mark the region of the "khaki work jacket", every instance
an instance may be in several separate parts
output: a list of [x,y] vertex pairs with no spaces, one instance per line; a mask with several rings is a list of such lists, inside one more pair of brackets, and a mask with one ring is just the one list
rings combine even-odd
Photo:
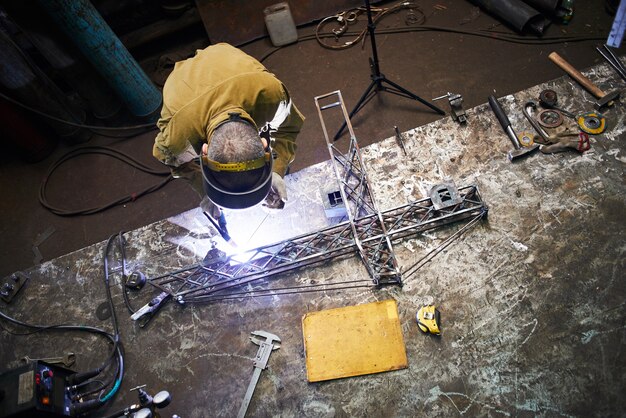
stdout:
[[[228,119],[230,112],[237,112],[259,129],[273,120],[281,103],[291,103],[288,92],[284,85],[257,60],[231,45],[220,43],[198,51],[192,58],[176,63],[163,88],[163,107],[157,125],[160,131],[155,140],[153,156],[174,169],[194,159],[218,125]],[[282,177],[294,158],[296,146],[295,140],[305,118],[292,103],[290,111],[280,125],[271,133],[273,149],[277,155],[273,170]]]

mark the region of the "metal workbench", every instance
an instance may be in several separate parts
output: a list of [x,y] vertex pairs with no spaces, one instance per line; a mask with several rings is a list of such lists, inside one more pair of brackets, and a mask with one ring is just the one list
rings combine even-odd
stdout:
[[[233,299],[193,304],[167,303],[144,328],[131,319],[123,303],[119,270],[111,275],[111,288],[126,354],[126,376],[109,412],[137,402],[137,395],[128,389],[144,384],[151,393],[166,389],[172,394],[172,404],[161,411],[162,416],[201,417],[235,417],[248,384],[257,347],[248,340],[251,331],[262,329],[282,337],[282,347],[271,355],[248,410],[249,416],[320,417],[345,416],[619,416],[626,413],[626,362],[625,215],[626,112],[621,105],[607,111],[608,131],[591,138],[591,149],[583,154],[573,151],[549,155],[538,153],[511,164],[505,155],[512,146],[487,104],[467,110],[467,125],[460,125],[449,117],[405,132],[406,157],[389,129],[390,137],[361,150],[377,203],[382,211],[425,197],[431,186],[452,179],[459,187],[476,184],[489,207],[489,215],[399,286],[370,287]],[[309,312],[388,299],[397,300],[409,365],[408,369],[312,384],[307,384],[301,318]],[[105,299],[102,258],[104,242],[45,263],[29,272],[30,280],[11,305],[2,305],[1,310],[26,322],[87,324],[110,329],[110,320],[99,321],[95,312]],[[253,248],[328,226],[320,193],[332,176],[328,162],[286,176],[289,200],[283,212],[269,214],[257,208],[227,215],[231,236]],[[215,241],[222,245],[198,208],[124,234],[129,270],[139,269],[151,278],[200,261]],[[109,348],[95,337],[48,332],[19,337],[1,332],[0,368],[12,368],[22,356],[50,356],[73,350],[77,355],[76,370],[85,371],[101,363]],[[531,130],[521,111],[524,101],[537,98],[543,88],[559,91],[561,106],[577,111],[592,109],[592,97],[566,76],[500,99],[516,131]],[[368,272],[356,255],[283,274],[278,278],[292,285],[318,283],[337,278],[368,279]],[[461,227],[454,223],[395,243],[395,251],[400,267],[411,265]],[[423,335],[415,322],[416,311],[425,303],[436,303],[442,314],[442,336]],[[624,89],[624,83],[603,63],[585,73],[604,90]],[[139,293],[129,292],[131,304],[138,308],[159,292],[146,288]]]

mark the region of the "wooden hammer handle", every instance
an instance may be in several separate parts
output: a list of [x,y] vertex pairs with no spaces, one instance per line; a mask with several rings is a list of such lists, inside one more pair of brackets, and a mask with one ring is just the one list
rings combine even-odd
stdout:
[[588,91],[593,94],[596,98],[600,99],[607,94],[595,85],[586,77],[582,73],[576,69],[563,58],[556,52],[552,52],[548,57],[552,61],[571,76],[573,78]]

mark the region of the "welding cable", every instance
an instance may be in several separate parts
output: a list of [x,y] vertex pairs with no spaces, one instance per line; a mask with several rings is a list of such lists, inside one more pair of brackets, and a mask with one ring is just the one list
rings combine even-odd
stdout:
[[[65,216],[88,215],[98,213],[118,205],[134,201],[140,197],[155,191],[163,187],[174,179],[169,171],[156,170],[126,154],[116,149],[104,146],[87,146],[70,151],[50,166],[40,185],[39,196],[40,204],[53,213],[60,216]],[[49,203],[46,193],[46,189],[52,175],[62,164],[71,159],[88,154],[101,155],[108,156],[119,160],[145,173],[166,178],[162,181],[130,195],[122,197],[100,206],[74,210],[56,207]]]
[[34,108],[18,101],[0,92],[0,97],[11,103],[40,116],[50,120],[70,126],[92,130],[93,133],[105,136],[107,135],[95,131],[99,130],[112,131],[118,131],[139,130],[142,131],[131,135],[133,136],[153,130],[157,128],[156,123],[149,123],[136,125],[116,127],[98,126],[77,123],[56,117],[45,112]]
[[[118,390],[124,375],[124,358],[123,347],[121,343],[117,318],[110,289],[109,266],[108,260],[115,238],[123,239],[120,232],[109,237],[103,251],[103,257],[104,283],[114,331],[113,338],[113,347],[111,354],[100,368],[98,375],[107,368],[115,361],[116,367],[114,374],[108,379],[97,386],[87,391],[77,392],[73,398],[82,400],[72,405],[72,415],[79,415],[89,410],[98,408],[108,401],[116,394]],[[79,385],[74,386],[75,390],[91,382],[89,381]],[[87,397],[98,392],[97,398],[87,399]],[[106,394],[105,391],[110,386],[112,386]]]
[[[11,317],[0,310],[0,318],[2,318],[8,322],[21,327],[30,329],[33,331],[25,332],[15,332],[3,326],[2,327],[5,331],[13,335],[24,336],[46,331],[68,331],[85,332],[103,336],[115,343],[116,337],[105,330],[95,327],[89,326],[60,324],[52,325],[44,325],[30,324]],[[79,373],[72,376],[82,375],[99,374],[104,369],[102,366],[89,372]]]
[[[102,373],[115,359],[116,365],[116,371],[111,378],[92,389],[86,392],[74,394],[74,397],[84,401],[76,403],[71,406],[71,415],[78,415],[101,406],[112,398],[118,391],[124,376],[124,355],[123,348],[120,338],[119,329],[111,292],[109,276],[109,263],[108,258],[111,251],[112,245],[116,237],[123,238],[121,233],[113,235],[108,239],[103,252],[104,280],[107,298],[111,315],[114,332],[113,334],[107,332],[99,328],[67,325],[55,325],[49,326],[31,325],[15,319],[11,318],[2,312],[0,312],[1,317],[17,325],[29,328],[33,328],[37,332],[47,329],[60,330],[76,330],[93,332],[104,335],[113,342],[113,347],[111,353],[100,367],[89,372],[80,373],[90,379]],[[73,391],[79,388],[95,382],[92,380],[78,382],[73,387]],[[97,398],[85,400],[87,396],[99,392]],[[107,387],[113,386],[105,393]]]
[[121,259],[122,279],[122,293],[124,302],[130,314],[135,314],[136,310],[132,308],[128,295],[128,290],[126,285],[127,275],[127,269],[125,245],[125,241],[123,237],[122,232],[118,232],[118,244],[120,251]]
[[123,279],[121,284],[122,286],[122,293],[124,302],[130,314],[135,314],[136,310],[132,308],[129,298],[126,283],[127,277],[128,279],[127,272],[125,242],[121,232],[118,235],[118,244],[120,249],[121,257],[122,271],[122,275]]
[[[81,415],[89,411],[100,407],[113,398],[118,391],[124,376],[124,358],[123,347],[120,338],[118,323],[110,288],[109,265],[108,256],[109,258],[113,243],[117,237],[121,237],[121,232],[109,237],[103,251],[103,257],[104,283],[114,331],[113,338],[113,348],[112,353],[107,360],[102,368],[108,367],[115,358],[116,362],[116,370],[112,377],[97,387],[86,392],[81,393],[76,397],[82,401],[71,405],[69,413],[73,416]],[[98,393],[97,397],[85,400],[87,396]],[[106,388],[113,385],[107,392]]]
[[473,226],[486,215],[487,211],[482,209],[481,212],[473,218],[465,225],[453,234],[445,239],[442,244],[428,252],[426,255],[402,272],[405,280],[414,274],[435,256],[446,248]]
[[[8,333],[13,335],[22,336],[31,335],[39,332],[50,331],[70,331],[87,332],[103,336],[111,340],[113,344],[115,341],[115,336],[99,328],[89,326],[71,325],[60,324],[54,325],[39,325],[29,324],[8,316],[8,315],[0,311],[0,317],[13,324],[22,327],[32,329],[32,331],[26,332],[15,332],[5,327],[0,324],[0,328],[4,329]],[[84,373],[78,373],[72,377],[79,377],[79,381],[81,375],[89,376],[90,375],[98,375],[104,368],[104,364],[101,367]]]
[[[119,354],[117,357],[117,368],[115,380],[113,387],[103,396],[103,392],[98,396],[98,400],[103,404],[112,398],[118,391],[124,376],[124,359],[122,345],[120,338],[119,328],[115,308],[113,302],[110,286],[109,269],[109,262],[108,258],[114,241],[118,236],[118,234],[114,234],[109,237],[103,252],[104,283],[111,316],[115,339],[114,344],[114,348]],[[119,231],[119,236],[121,240],[122,233]]]

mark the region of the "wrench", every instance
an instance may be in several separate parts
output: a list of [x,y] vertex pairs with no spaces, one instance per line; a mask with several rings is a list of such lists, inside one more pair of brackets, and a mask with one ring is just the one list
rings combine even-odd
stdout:
[[259,349],[253,363],[254,367],[254,371],[243,401],[237,416],[239,418],[244,418],[262,370],[266,369],[269,358],[272,351],[280,348],[281,341],[279,337],[266,331],[253,331],[251,334],[250,339],[253,343],[259,345]]
[[553,143],[552,139],[535,120],[528,111],[529,106],[533,110],[537,108],[535,101],[527,101],[523,108],[523,113],[537,133],[539,134],[545,143]]
[[35,359],[25,356],[20,360],[26,364],[37,361],[42,361],[53,364],[62,364],[66,367],[70,367],[75,363],[76,357],[74,353],[69,352],[65,354],[65,355],[61,357],[43,358]]

